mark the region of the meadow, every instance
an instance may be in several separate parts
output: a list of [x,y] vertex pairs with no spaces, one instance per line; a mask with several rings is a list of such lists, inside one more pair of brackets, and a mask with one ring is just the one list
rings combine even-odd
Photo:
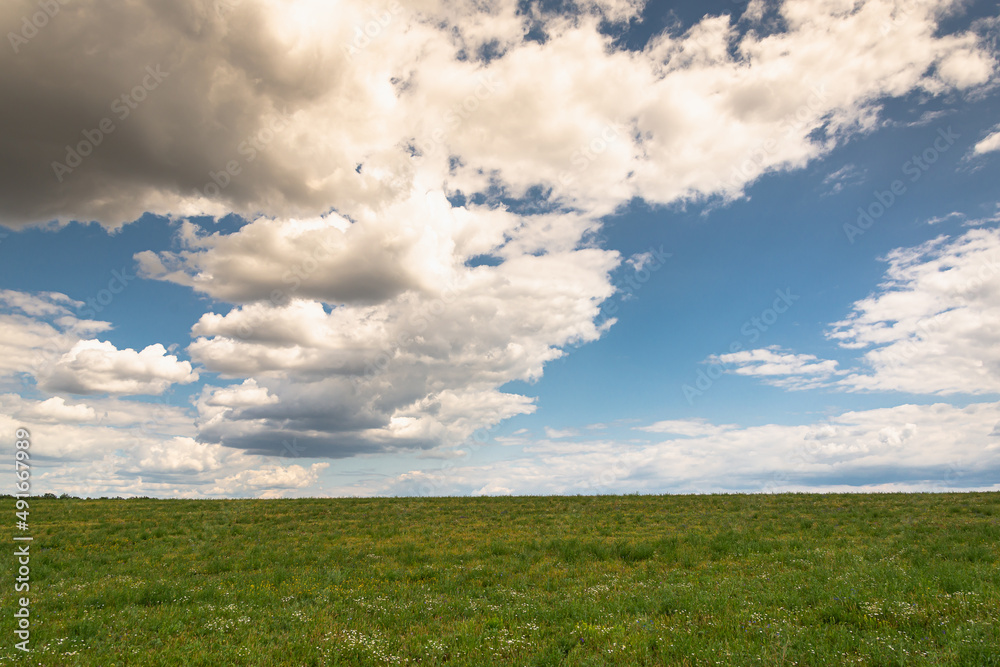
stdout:
[[959,494],[618,496],[252,500],[32,499],[31,654],[14,650],[15,559],[9,546],[2,596],[0,664],[73,666],[398,665],[1000,665],[1000,493]]

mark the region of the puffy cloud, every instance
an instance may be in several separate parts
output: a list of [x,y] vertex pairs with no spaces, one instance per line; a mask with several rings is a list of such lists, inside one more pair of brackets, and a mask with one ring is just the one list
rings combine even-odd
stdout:
[[[728,16],[706,18],[685,32],[659,34],[638,52],[613,48],[596,15],[519,14],[504,2],[476,10],[466,4],[444,20],[448,34],[404,11],[394,15],[385,30],[408,29],[349,53],[350,66],[322,62],[363,92],[349,111],[341,106],[340,89],[322,90],[301,104],[280,137],[298,137],[296,159],[280,163],[318,190],[300,199],[292,188],[281,196],[237,211],[266,211],[235,232],[206,234],[190,223],[181,227],[179,250],[137,255],[143,275],[181,284],[237,306],[227,313],[208,313],[195,325],[189,355],[209,370],[234,379],[254,378],[272,399],[267,404],[223,407],[200,403],[200,438],[256,452],[336,456],[456,442],[499,420],[535,409],[531,398],[499,391],[510,380],[535,380],[565,346],[595,340],[612,321],[595,326],[600,303],[614,293],[608,276],[620,258],[587,242],[600,216],[636,196],[659,203],[716,195],[735,197],[763,172],[801,166],[873,122],[882,98],[919,89],[939,91],[987,82],[989,76],[946,83],[935,67],[957,52],[991,61],[972,35],[935,36],[937,15],[932,8],[911,9],[906,22],[887,34],[879,30],[896,5],[875,0],[850,13],[839,6],[782,5],[786,31],[741,33]],[[767,374],[773,383],[800,386],[832,372],[834,363],[794,356],[740,361],[743,374]],[[266,153],[278,160],[287,150],[277,132]],[[530,23],[548,35],[543,42],[523,39]],[[518,198],[538,195],[548,203],[532,207]],[[628,261],[638,271],[649,261],[640,253]],[[416,62],[399,49],[419,45]],[[232,182],[253,183],[253,176],[232,174]],[[437,7],[428,3],[423,17],[436,16]],[[392,77],[393,85],[380,87],[378,76]]]
[[[655,204],[719,196],[730,200],[765,172],[798,168],[876,124],[885,97],[971,90],[992,80],[994,57],[973,33],[940,34],[939,20],[957,1],[783,2],[774,26],[745,29],[766,19],[756,4],[741,23],[724,14],[656,35],[638,50],[621,49],[602,28],[638,16],[641,1],[589,0],[567,15],[509,0],[488,3],[424,0],[413,6],[275,0],[135,2],[109,13],[98,0],[81,0],[67,7],[29,42],[0,56],[0,93],[20,101],[0,111],[0,220],[11,226],[82,218],[114,227],[150,212],[182,216],[236,212],[250,221],[236,232],[207,234],[185,223],[176,251],[137,255],[143,276],[182,284],[235,307],[200,318],[188,351],[194,361],[241,384],[209,389],[199,399],[199,439],[261,453],[301,452],[329,456],[449,443],[534,406],[531,398],[500,390],[510,380],[532,381],[570,345],[596,340],[612,321],[596,325],[600,303],[613,293],[609,274],[620,258],[589,241],[601,216],[637,197]],[[48,323],[31,331],[25,347],[56,331],[64,336],[53,368],[38,372],[44,388],[66,391],[154,392],[196,378],[191,366],[157,348],[119,350]],[[14,24],[35,5],[19,0],[0,8],[0,19]]]
[[244,470],[216,481],[216,486],[211,489],[212,494],[229,496],[254,495],[264,498],[282,497],[289,490],[304,489],[317,483],[319,474],[331,464],[325,462],[319,462],[306,467],[296,464],[286,466],[272,465],[261,468]]
[[889,390],[928,394],[982,394],[1000,391],[1000,239],[1000,229],[979,227],[954,238],[942,236],[915,247],[894,250],[885,258],[888,265],[885,278],[877,292],[856,303],[848,317],[834,324],[828,336],[846,348],[864,350],[862,361],[866,368],[841,379],[839,384],[854,390],[884,391]]
[[32,432],[32,456],[57,464],[85,463],[77,468],[93,478],[87,483],[96,489],[100,487],[102,479],[114,477],[114,470],[101,470],[97,462],[125,454],[174,437],[195,435],[193,422],[187,411],[173,406],[121,400],[117,398],[90,398],[72,403],[59,396],[42,400],[23,397],[15,394],[0,394],[0,432],[11,433],[18,427],[25,426]]
[[[777,11],[784,29],[764,33],[738,29],[731,16],[707,17],[685,31],[656,34],[641,51],[621,50],[599,29],[605,19],[621,22],[636,17],[642,2],[585,2],[577,15],[543,12],[514,1],[374,5],[354,0],[331,6],[310,0],[215,3],[204,0],[134,2],[109,14],[99,0],[82,0],[62,9],[36,36],[1,55],[0,92],[20,100],[0,112],[6,132],[1,140],[0,218],[9,225],[79,218],[116,226],[150,212],[183,215],[227,212],[308,218],[336,210],[353,218],[427,189],[485,192],[493,181],[517,197],[536,185],[551,189],[551,197],[592,213],[607,212],[636,195],[655,203],[719,194],[734,196],[765,171],[801,166],[858,128],[870,127],[885,96],[965,90],[991,81],[995,58],[974,33],[937,34],[940,16],[961,6],[954,0],[920,3],[874,0],[858,4],[786,0]],[[31,0],[16,0],[0,8],[0,22],[12,26],[37,9]]]
[[92,422],[97,420],[97,414],[92,406],[80,403],[72,405],[66,404],[65,399],[57,396],[32,405],[22,413],[26,418],[48,422],[61,423],[69,423]]
[[80,335],[90,335],[109,329],[110,323],[79,319],[74,312],[85,304],[60,293],[51,292],[31,293],[12,290],[0,290],[0,378],[23,374],[37,377],[46,374],[49,368],[79,341]]
[[[38,400],[11,394],[0,394],[0,432],[12,438],[16,428],[27,427],[32,435],[32,456],[44,462],[33,475],[33,489],[40,493],[67,493],[80,496],[141,495],[184,497],[244,496],[273,497],[315,486],[327,463],[312,464],[304,461],[290,466],[219,445],[198,442],[193,421],[187,409],[163,403],[153,403],[115,398],[91,398],[71,404],[61,397]],[[240,396],[230,392],[223,400],[245,404],[253,401],[254,389],[248,385]]]
[[124,468],[129,473],[153,474],[160,473],[198,473],[206,471],[215,471],[221,468],[224,457],[224,448],[207,446],[189,437],[175,437],[168,440],[157,441],[142,449],[131,457],[130,464]]
[[192,370],[190,362],[178,360],[176,356],[167,354],[166,349],[160,344],[153,344],[138,352],[131,349],[118,350],[113,344],[92,339],[78,341],[39,378],[40,387],[51,392],[66,392],[78,394],[160,394],[173,383],[187,384],[198,379],[198,374]]
[[[259,218],[232,234],[200,235],[194,225],[184,224],[179,237],[185,249],[178,253],[140,253],[137,257],[142,275],[188,285],[215,298],[233,303],[268,301],[279,306],[293,297],[318,299],[331,303],[380,303],[408,291],[422,291],[432,288],[459,265],[476,256],[496,251],[504,245],[504,233],[513,234],[524,221],[506,212],[482,207],[454,208],[441,193],[428,193],[361,215],[353,223],[336,214],[308,220],[283,220]],[[579,235],[579,224],[566,224],[568,234]],[[528,242],[536,243],[522,231],[518,236]]]
[[7,309],[20,312],[29,317],[39,318],[56,316],[61,317],[74,316],[69,307],[79,308],[83,306],[83,302],[75,301],[64,294],[53,292],[28,293],[13,290],[3,289],[0,293],[0,303]]
[[[560,345],[596,339],[601,330],[592,323],[599,303],[611,292],[606,282],[591,271],[571,265],[569,258],[551,254],[469,270],[467,278],[439,295],[409,295],[380,306],[343,306],[328,312],[318,302],[293,301],[281,309],[254,303],[221,316],[204,316],[194,330],[200,336],[189,348],[192,358],[209,368],[234,377],[251,376],[275,399],[263,405],[228,405],[222,410],[202,402],[203,437],[257,450],[284,449],[283,441],[294,441],[309,451],[337,456],[404,445],[426,447],[437,441],[461,440],[480,427],[535,408],[528,397],[497,391],[499,386],[513,379],[532,380],[540,377],[545,362],[563,355]],[[614,259],[604,252],[579,250],[609,271]]]

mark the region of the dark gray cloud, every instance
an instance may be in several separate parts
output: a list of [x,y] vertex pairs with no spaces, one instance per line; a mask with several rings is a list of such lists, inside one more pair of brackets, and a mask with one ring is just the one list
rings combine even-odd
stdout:
[[316,205],[317,193],[305,183],[300,166],[266,149],[274,134],[287,129],[286,116],[338,88],[344,68],[343,53],[294,49],[282,40],[267,15],[255,2],[235,3],[233,9],[220,13],[216,3],[203,0],[152,0],[117,4],[103,0],[74,0],[65,4],[36,33],[23,29],[23,19],[40,11],[36,2],[16,0],[0,6],[0,24],[6,32],[34,34],[27,42],[0,48],[0,95],[7,101],[0,110],[0,222],[9,226],[60,219],[99,220],[110,225],[129,221],[152,209],[184,213],[184,201],[204,195],[212,173],[225,171],[227,161],[237,161],[242,173],[217,193],[209,185],[209,194],[229,209],[244,210],[272,201],[276,206],[297,202]]

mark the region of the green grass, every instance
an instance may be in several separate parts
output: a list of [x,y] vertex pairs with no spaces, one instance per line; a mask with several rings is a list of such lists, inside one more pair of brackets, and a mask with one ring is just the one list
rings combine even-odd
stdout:
[[0,664],[49,665],[438,665],[1000,665],[1000,493],[920,495],[634,496],[408,499],[248,500],[235,501],[31,499],[33,653],[26,657],[14,648],[14,557],[8,554],[2,600]]

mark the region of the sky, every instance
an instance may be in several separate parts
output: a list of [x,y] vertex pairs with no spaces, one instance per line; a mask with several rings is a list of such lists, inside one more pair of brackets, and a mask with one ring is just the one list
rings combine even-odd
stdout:
[[678,3],[635,0],[478,1],[141,0],[112,8],[97,0],[13,0],[0,7],[5,44],[0,49],[0,182],[0,432],[11,447],[18,427],[32,432],[33,492],[81,496],[244,497],[999,490],[1000,477],[1000,7],[996,2],[939,0],[805,0]]

